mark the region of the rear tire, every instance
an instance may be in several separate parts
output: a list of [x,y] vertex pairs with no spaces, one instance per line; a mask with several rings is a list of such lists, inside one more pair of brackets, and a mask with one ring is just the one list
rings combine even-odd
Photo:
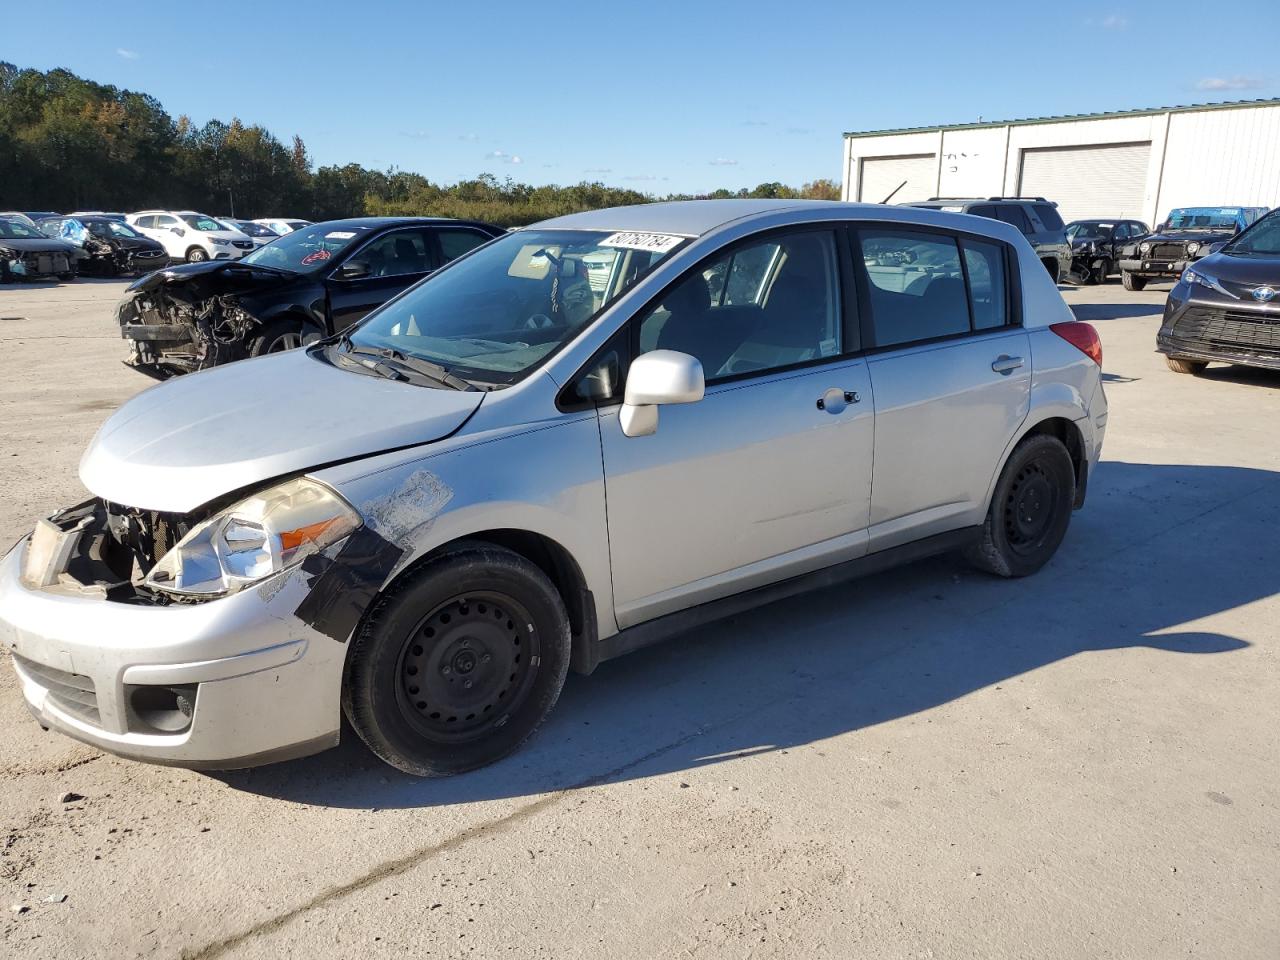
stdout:
[[1021,441],[1011,455],[996,485],[990,509],[984,522],[980,541],[966,551],[966,557],[976,567],[1001,577],[1021,577],[1035,573],[1053,556],[1066,534],[1075,500],[1075,471],[1070,455],[1061,441],[1049,435],[1033,435]]
[[512,752],[532,734],[555,705],[567,675],[571,650],[569,622],[562,599],[546,575],[527,559],[509,550],[481,542],[463,543],[432,559],[403,578],[374,604],[353,638],[343,682],[343,709],[350,723],[374,754],[395,768],[416,776],[443,776],[482,767]]
[[1122,282],[1124,289],[1131,291],[1142,291],[1145,287],[1147,282],[1147,278],[1135,275],[1127,271],[1122,271]]
[[1167,366],[1174,372],[1181,374],[1197,375],[1203,372],[1207,366],[1207,362],[1166,356],[1165,358]]

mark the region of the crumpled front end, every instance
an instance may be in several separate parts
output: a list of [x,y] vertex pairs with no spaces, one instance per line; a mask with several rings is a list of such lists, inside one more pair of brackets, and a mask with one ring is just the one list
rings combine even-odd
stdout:
[[159,284],[130,292],[116,309],[123,339],[129,341],[129,354],[124,363],[161,381],[177,374],[192,372],[248,356],[248,338],[260,322],[242,308],[234,295],[199,296],[190,286],[178,284]]
[[77,257],[69,251],[35,251],[11,249],[0,246],[0,282],[28,280],[68,279],[75,276],[77,269]]

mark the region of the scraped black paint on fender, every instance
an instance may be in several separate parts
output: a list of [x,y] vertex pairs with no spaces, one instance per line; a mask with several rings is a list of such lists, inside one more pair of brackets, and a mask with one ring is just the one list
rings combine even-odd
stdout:
[[404,551],[367,526],[363,526],[349,537],[337,555],[331,558],[316,553],[302,561],[302,570],[309,578],[309,592],[294,614],[310,626],[341,643],[346,642]]

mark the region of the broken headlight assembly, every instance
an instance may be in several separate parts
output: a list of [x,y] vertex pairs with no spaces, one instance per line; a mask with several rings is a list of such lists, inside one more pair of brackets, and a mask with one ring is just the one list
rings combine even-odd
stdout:
[[295,478],[261,491],[221,511],[196,526],[159,560],[142,582],[151,589],[182,598],[205,599],[229,595],[301,563],[307,557],[347,537],[361,525],[361,517],[343,498],[326,486],[306,478]]

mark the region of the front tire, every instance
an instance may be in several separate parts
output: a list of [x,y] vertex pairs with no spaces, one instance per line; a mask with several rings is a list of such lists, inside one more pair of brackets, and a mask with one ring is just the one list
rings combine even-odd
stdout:
[[259,326],[249,340],[249,356],[254,357],[296,349],[319,338],[315,330],[302,321],[291,317],[281,317]]
[[1165,358],[1167,366],[1175,373],[1184,374],[1197,375],[1203,372],[1207,366],[1207,362],[1166,356]]
[[1110,261],[1104,258],[1099,264],[1096,270],[1092,271],[1090,280],[1091,284],[1098,285],[1105,284],[1107,277],[1110,272],[1111,266]]
[[1124,289],[1131,291],[1142,291],[1145,287],[1147,282],[1147,278],[1139,276],[1127,271],[1122,271],[1122,282]]
[[189,263],[199,263],[208,261],[209,257],[208,253],[202,247],[194,246],[186,252],[186,261]]
[[1021,577],[1035,573],[1053,556],[1066,534],[1075,498],[1075,473],[1071,458],[1064,444],[1054,436],[1034,435],[1021,441],[1011,455],[997,483],[980,541],[967,551],[969,562],[981,569],[1001,577]]
[[476,769],[509,754],[528,738],[552,709],[563,687],[570,660],[570,628],[562,599],[546,575],[527,559],[507,549],[484,543],[461,543],[403,577],[374,605],[353,638],[343,683],[343,708],[349,722],[373,753],[393,767],[416,776],[442,776]]

